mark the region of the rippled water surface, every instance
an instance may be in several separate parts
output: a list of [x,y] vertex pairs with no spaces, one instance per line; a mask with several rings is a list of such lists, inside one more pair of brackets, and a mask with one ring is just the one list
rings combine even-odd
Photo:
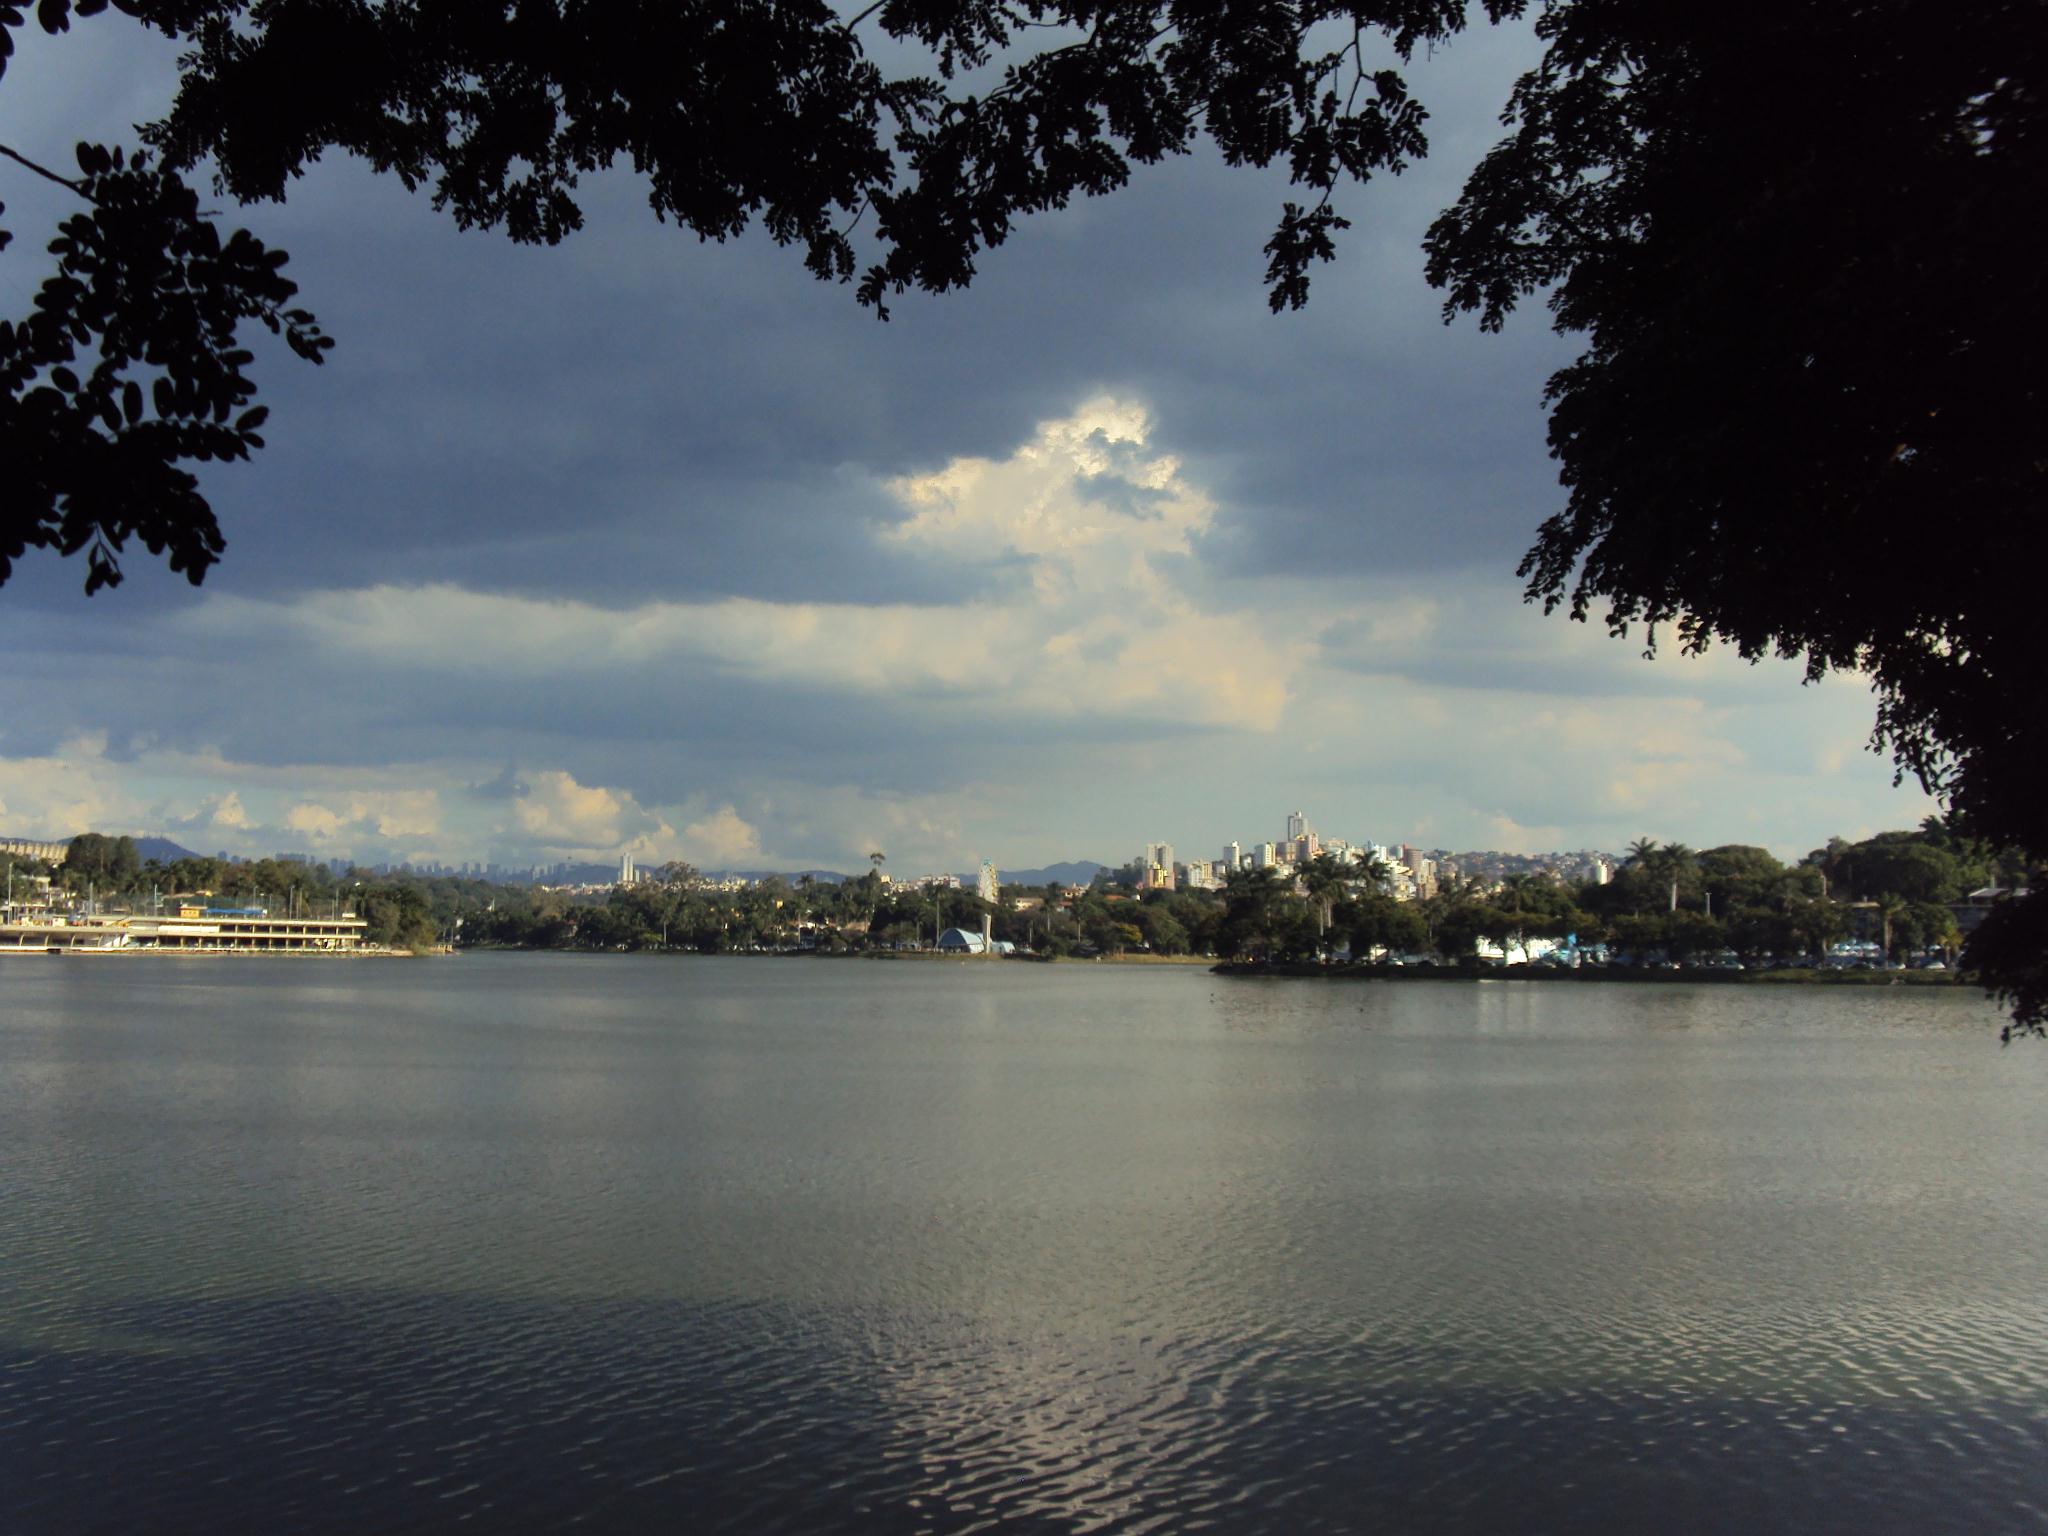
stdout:
[[565,1530],[644,1531],[2032,1530],[2048,1522],[2048,1046],[1998,1048],[1994,1012],[1972,994],[1881,989],[1228,981],[1189,969],[482,955],[441,962],[13,957],[0,961],[0,1532]]

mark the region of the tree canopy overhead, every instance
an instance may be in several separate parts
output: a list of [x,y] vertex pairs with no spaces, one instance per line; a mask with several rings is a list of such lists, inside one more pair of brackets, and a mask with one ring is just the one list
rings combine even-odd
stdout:
[[[29,471],[0,516],[0,582],[28,547],[90,552],[88,589],[120,581],[119,553],[133,537],[198,583],[225,545],[188,462],[247,456],[262,418],[233,329],[255,319],[315,362],[328,343],[278,271],[284,258],[240,231],[222,242],[182,177],[207,166],[217,192],[245,205],[278,199],[325,152],[345,151],[423,191],[464,227],[501,229],[516,241],[554,243],[579,228],[582,179],[619,163],[643,175],[654,215],[704,239],[727,240],[757,223],[819,278],[853,283],[859,301],[886,317],[891,296],[961,288],[1022,218],[1125,186],[1134,168],[1211,142],[1232,165],[1285,165],[1302,198],[1284,203],[1266,248],[1269,300],[1276,310],[1305,303],[1311,265],[1334,256],[1339,184],[1397,171],[1425,152],[1424,113],[1392,66],[1463,29],[1467,0],[1052,4],[1029,0],[884,0],[846,17],[822,0],[393,0],[115,0],[112,7],[185,44],[176,97],[142,135],[157,159],[115,163],[132,187],[107,182],[108,150],[80,146],[81,179],[5,154],[71,188],[85,206],[60,236],[64,270],[44,288],[31,321],[0,334],[0,452]],[[109,10],[109,0],[40,0],[35,20],[53,34]],[[0,75],[29,9],[0,2]],[[887,71],[873,55],[878,46],[923,68]],[[1489,17],[1520,12],[1526,0],[1484,0]],[[116,211],[140,200],[153,221],[142,228]],[[82,379],[74,354],[99,352]]]
[[[1545,290],[1558,331],[1584,335],[1588,349],[1549,381],[1550,443],[1569,496],[1522,562],[1528,597],[1583,619],[1599,608],[1613,633],[1663,631],[1689,650],[1720,640],[1752,659],[1772,654],[1869,674],[1880,696],[1874,742],[1951,806],[1964,831],[1997,844],[2048,851],[2048,801],[2038,792],[2048,751],[2048,627],[2030,558],[2048,484],[2048,394],[2043,388],[2048,289],[2036,231],[2048,167],[2048,7],[2039,0],[1738,0],[1713,7],[1551,0],[1536,24],[1548,50],[1508,104],[1509,133],[1426,238],[1429,277],[1447,290],[1446,310],[1496,330],[1520,299]],[[2024,1019],[2048,1022],[2048,977],[2010,977]]]

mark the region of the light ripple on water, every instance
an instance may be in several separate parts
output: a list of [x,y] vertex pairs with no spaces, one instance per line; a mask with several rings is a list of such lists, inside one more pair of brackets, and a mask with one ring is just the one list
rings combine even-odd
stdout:
[[1129,1531],[1212,1520],[1233,1529],[1471,1528],[1473,1520],[1532,1529],[1551,1519],[1624,1527],[1637,1516],[1700,1528],[2000,1529],[2042,1513],[2040,1455],[2048,1425],[2038,1400],[1825,1401],[1717,1395],[1685,1380],[1682,1353],[1649,1366],[1659,1388],[1446,1386],[1405,1348],[1240,1349],[1238,1341],[1173,1339],[1158,1348],[1055,1336],[997,1337],[969,1319],[812,1316],[740,1302],[707,1305],[338,1294],[115,1308],[106,1327],[184,1343],[175,1351],[8,1350],[0,1359],[0,1488],[11,1532],[204,1528],[433,1530],[444,1514],[421,1503],[460,1504],[493,1529],[554,1529],[583,1518],[626,1529],[685,1517],[702,1528],[967,1530],[986,1520],[1061,1531]]
[[[1849,1040],[1820,1013],[1773,1032],[1750,999],[1660,997],[1647,1027],[1622,1014],[1559,1018],[1560,994],[1487,998],[1442,988],[1364,994],[1378,1020],[1341,988],[1223,993],[1207,978],[843,976],[876,989],[834,1021],[763,1025],[760,968],[582,970],[540,962],[444,972],[477,989],[422,1005],[394,970],[299,994],[289,971],[242,969],[181,1024],[175,994],[147,1029],[90,1001],[141,973],[110,968],[50,1020],[0,1012],[0,1536],[222,1528],[317,1531],[726,1529],[735,1531],[2016,1530],[2043,1524],[2048,1415],[2040,1199],[2022,1182],[2042,1150],[2036,1068],[1954,1032],[1938,1009]],[[595,976],[660,980],[553,1027]],[[678,1006],[672,976],[707,978],[702,1009]],[[1017,1022],[973,1012],[1010,987]]]

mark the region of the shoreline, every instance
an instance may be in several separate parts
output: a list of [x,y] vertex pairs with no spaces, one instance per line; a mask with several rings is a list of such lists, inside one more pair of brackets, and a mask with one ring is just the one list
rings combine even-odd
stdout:
[[459,947],[439,946],[424,951],[366,946],[344,950],[235,948],[194,949],[148,946],[50,948],[0,947],[0,954],[46,958],[138,956],[212,958],[408,959],[457,956],[463,953],[562,954],[600,958],[625,954],[696,958],[818,959],[932,964],[988,961],[1045,965],[1183,969],[1200,967],[1220,977],[1251,980],[1314,980],[1358,982],[1465,983],[1518,981],[1542,984],[1627,985],[1719,985],[1829,987],[1976,987],[1980,983],[1962,971],[1819,970],[1810,968],[1755,971],[1616,966],[1569,969],[1555,967],[1407,966],[1299,961],[1218,961],[1203,955],[1063,956],[1031,953],[991,956],[933,951],[803,950],[703,952],[685,949],[616,951],[484,945]]
[[1952,987],[1977,985],[1961,971],[1820,970],[1811,968],[1770,970],[1670,969],[1651,967],[1582,967],[1385,966],[1366,964],[1320,964],[1312,962],[1220,962],[1212,968],[1217,975],[1256,979],[1285,978],[1361,981],[1439,982],[1526,981],[1544,984],[1562,983],[1640,985],[1697,984],[1723,985]]
[[1615,966],[1566,969],[1553,967],[1405,966],[1297,961],[1271,962],[1218,961],[1205,955],[1060,956],[1032,953],[992,956],[924,950],[736,950],[709,952],[681,949],[610,950],[533,948],[504,945],[474,945],[453,952],[581,955],[596,958],[623,955],[717,958],[826,960],[921,964],[981,962],[1044,965],[1183,969],[1200,967],[1215,975],[1243,979],[1307,979],[1425,983],[1527,981],[1543,984],[1632,985],[1704,984],[1717,985],[1958,987],[1978,984],[1962,971],[1911,971],[1791,969],[1744,971]]
[[302,958],[323,960],[421,958],[430,955],[448,955],[455,952],[444,946],[425,951],[378,947],[359,947],[346,950],[237,948],[185,948],[144,945],[101,947],[80,945],[71,947],[0,946],[0,957],[13,956],[40,958],[103,958],[147,956],[177,958]]

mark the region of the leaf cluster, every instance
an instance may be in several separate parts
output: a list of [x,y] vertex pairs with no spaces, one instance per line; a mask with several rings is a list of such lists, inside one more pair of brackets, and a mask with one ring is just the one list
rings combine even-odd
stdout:
[[[502,227],[516,240],[554,242],[581,226],[580,181],[622,159],[646,179],[652,211],[705,239],[728,240],[757,220],[779,244],[800,246],[815,276],[858,281],[859,300],[886,315],[889,295],[963,287],[1022,217],[1125,186],[1133,166],[1187,153],[1206,135],[1230,164],[1283,165],[1315,202],[1287,205],[1269,248],[1269,297],[1276,310],[1305,300],[1309,266],[1334,255],[1331,191],[1424,154],[1424,111],[1389,64],[1462,29],[1464,0],[1049,4],[888,0],[845,22],[824,0],[581,0],[340,5],[324,0],[188,0],[138,9],[190,45],[175,106],[150,136],[181,169],[212,156],[222,190],[242,200],[274,199],[328,148],[346,150],[430,193],[464,227]],[[862,29],[871,21],[892,56],[929,57],[933,73],[890,74],[870,54]],[[873,213],[865,269],[853,226]],[[1490,16],[1519,12],[1522,0],[1490,0]]]
[[132,538],[197,584],[225,545],[189,462],[245,460],[259,446],[266,408],[253,405],[252,353],[238,344],[238,327],[251,320],[282,336],[296,354],[316,363],[331,344],[308,311],[289,306],[297,287],[282,275],[285,256],[239,228],[224,238],[181,178],[141,154],[82,143],[76,153],[79,177],[65,180],[86,206],[63,221],[48,248],[57,265],[21,322],[0,321],[0,463],[5,463],[9,489],[0,518],[0,583],[29,547],[88,554],[87,592],[121,581],[118,553]]

